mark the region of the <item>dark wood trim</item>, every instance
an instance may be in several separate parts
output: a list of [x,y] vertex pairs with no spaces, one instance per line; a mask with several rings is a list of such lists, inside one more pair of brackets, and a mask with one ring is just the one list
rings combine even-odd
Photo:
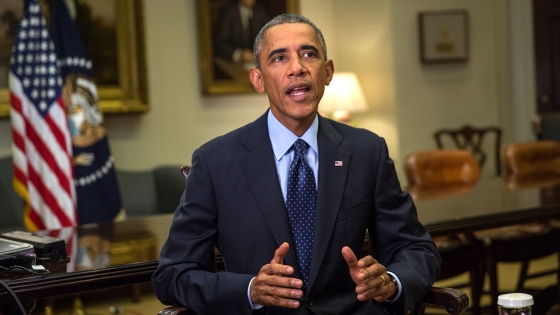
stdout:
[[448,220],[429,223],[425,225],[426,229],[433,237],[437,236],[452,235],[463,233],[470,233],[481,230],[518,224],[533,222],[543,221],[556,218],[560,218],[560,205],[553,206],[527,209],[516,211],[510,211],[506,213],[499,213],[484,215],[480,215],[470,218],[459,218],[454,221]]
[[[38,276],[6,281],[6,283],[22,301],[37,299],[41,299],[63,295],[116,287],[151,281],[151,276],[156,269],[158,264],[157,260],[139,263],[129,264],[97,269],[72,272],[68,273],[53,274],[45,276]],[[13,303],[11,296],[4,289],[0,289],[0,304]]]

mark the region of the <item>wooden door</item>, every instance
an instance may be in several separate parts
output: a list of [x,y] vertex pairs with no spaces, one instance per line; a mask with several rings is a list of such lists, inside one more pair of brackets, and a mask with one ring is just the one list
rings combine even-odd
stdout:
[[537,112],[540,114],[555,112],[560,112],[560,1],[556,0],[533,0],[534,27],[535,37],[536,74],[537,86]]

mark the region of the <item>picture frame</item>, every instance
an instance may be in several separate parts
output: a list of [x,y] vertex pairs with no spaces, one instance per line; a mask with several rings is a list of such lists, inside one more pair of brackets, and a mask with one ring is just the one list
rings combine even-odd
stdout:
[[[249,79],[248,73],[250,66],[250,62],[243,64],[236,62],[225,56],[222,47],[215,48],[214,42],[220,43],[218,39],[221,33],[218,30],[224,27],[218,23],[230,19],[221,18],[225,16],[227,7],[232,5],[238,0],[197,0],[197,23],[199,38],[199,56],[201,83],[202,93],[206,95],[221,94],[248,93],[256,93]],[[284,13],[299,13],[299,0],[257,0],[255,6],[259,6],[266,9],[270,18],[266,19],[259,19],[262,25],[254,26],[256,31],[263,26],[265,22],[277,15]],[[253,7],[253,20],[256,20],[255,16],[257,12],[255,7]]]
[[422,12],[418,14],[419,27],[420,59],[423,64],[440,63],[444,63],[467,62],[469,57],[469,43],[468,20],[468,14],[466,10],[449,10],[443,11]]
[[[103,65],[97,64],[92,52],[88,50],[88,46],[94,47],[103,47],[107,50],[107,44],[88,43],[83,37],[84,44],[92,61],[94,74],[100,100],[99,104],[103,113],[134,113],[145,112],[149,110],[144,31],[143,0],[78,0],[82,4],[90,5],[92,12],[97,11],[95,7],[104,4],[107,8],[107,2],[112,1],[110,16],[114,16],[114,29],[115,43],[110,46],[112,51],[108,55],[115,60],[108,61],[114,66],[105,69],[114,71],[114,80],[99,79],[96,74],[107,71],[100,69]],[[10,50],[0,49],[0,65],[6,66],[6,62],[1,62],[7,58],[7,69],[0,70],[0,75],[5,76],[5,81],[0,86],[0,117],[9,117],[10,105],[10,97],[7,85],[7,74],[9,67]],[[20,4],[21,8],[19,12],[15,12],[18,19],[18,25],[22,15],[23,7],[22,1],[17,0]],[[49,5],[48,1],[40,0],[41,5]],[[97,55],[107,55],[105,51]],[[76,20],[79,21],[79,10]],[[47,22],[50,17],[46,16]],[[104,10],[99,10],[102,14]],[[5,41],[0,41],[6,45]]]

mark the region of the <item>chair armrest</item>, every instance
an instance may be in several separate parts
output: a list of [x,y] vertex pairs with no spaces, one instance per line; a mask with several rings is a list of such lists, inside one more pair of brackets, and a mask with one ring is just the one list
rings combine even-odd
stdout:
[[444,306],[448,314],[457,314],[462,312],[467,309],[469,303],[469,299],[467,295],[462,291],[454,288],[450,288],[430,287],[420,302],[428,304],[440,306]]
[[[433,305],[444,306],[446,310],[449,314],[457,314],[467,309],[469,302],[468,296],[462,290],[451,288],[447,288],[430,287],[420,302]],[[170,306],[160,311],[157,315],[187,315],[187,308],[182,306]]]
[[171,306],[162,310],[157,314],[160,315],[186,315],[187,313],[187,308],[183,306]]

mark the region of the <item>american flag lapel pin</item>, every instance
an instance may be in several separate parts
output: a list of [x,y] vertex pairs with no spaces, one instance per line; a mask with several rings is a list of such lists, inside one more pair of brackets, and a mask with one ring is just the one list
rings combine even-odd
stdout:
[[334,165],[338,167],[342,167],[343,165],[343,161],[335,161]]

